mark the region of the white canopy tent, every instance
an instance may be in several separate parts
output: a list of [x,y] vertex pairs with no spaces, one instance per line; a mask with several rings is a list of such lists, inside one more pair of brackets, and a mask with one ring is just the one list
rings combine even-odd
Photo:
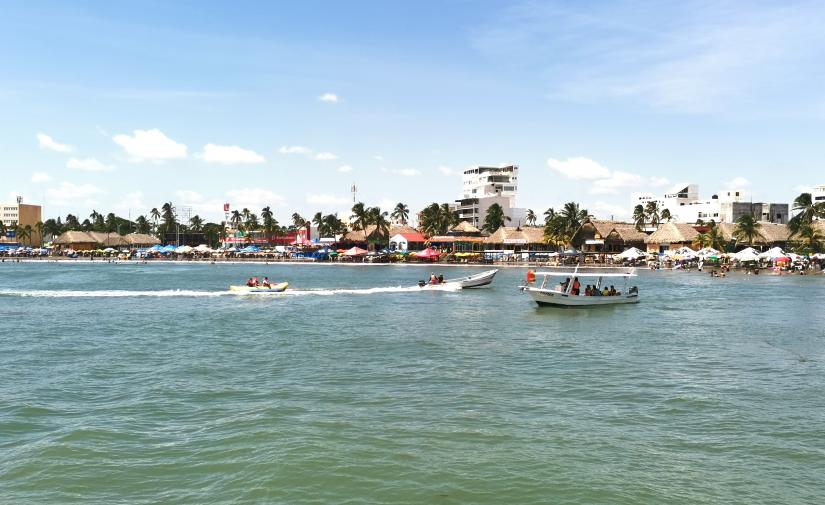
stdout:
[[783,257],[788,257],[788,255],[782,251],[782,249],[778,247],[774,247],[763,253],[759,254],[759,259],[765,259],[772,260],[776,258]]
[[696,255],[699,257],[704,258],[712,256],[720,256],[721,252],[711,247],[705,247],[696,252]]
[[637,259],[646,256],[646,253],[634,247],[632,247],[614,256],[617,258],[624,259]]
[[754,249],[749,247],[732,255],[732,258],[736,260],[741,262],[746,261],[759,261],[759,253]]

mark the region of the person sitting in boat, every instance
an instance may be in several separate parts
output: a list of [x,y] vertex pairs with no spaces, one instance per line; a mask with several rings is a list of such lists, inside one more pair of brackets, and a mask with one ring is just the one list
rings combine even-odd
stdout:
[[585,296],[592,296],[592,292],[591,287],[590,285],[587,285],[585,291]]
[[618,293],[613,285],[611,285],[609,291],[609,295],[612,296],[616,296]]
[[605,287],[602,293],[603,296],[611,296],[610,293],[610,291],[608,287]]
[[577,277],[573,279],[572,292],[571,290],[572,295],[578,296],[580,292],[580,283]]
[[254,281],[252,277],[250,277],[247,282],[246,285],[249,287],[254,287],[255,285]]
[[269,280],[268,277],[265,276],[262,283],[262,286],[266,288],[271,288],[271,285]]
[[438,279],[438,283],[440,284],[444,283],[444,278],[443,274],[439,274]]
[[594,296],[602,296],[602,292],[594,285],[591,291],[593,297]]
[[433,271],[431,274],[430,280],[430,284],[435,285],[439,284],[439,281]]
[[560,284],[561,290],[562,292],[566,292],[569,284],[570,283],[570,279],[569,277],[565,279],[565,281]]
[[255,277],[253,277],[253,286],[260,286],[260,282],[257,276]]

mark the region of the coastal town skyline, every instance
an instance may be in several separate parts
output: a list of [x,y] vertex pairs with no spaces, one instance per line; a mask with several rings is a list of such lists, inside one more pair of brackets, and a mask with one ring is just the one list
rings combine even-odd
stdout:
[[[337,212],[345,217],[352,204],[351,184],[358,186],[357,200],[389,210],[400,201],[417,211],[431,202],[452,202],[460,197],[461,172],[469,166],[516,163],[521,169],[518,206],[539,211],[574,199],[599,218],[630,219],[630,195],[639,191],[661,194],[680,184],[697,183],[706,197],[724,189],[745,189],[754,200],[787,202],[822,182],[820,132],[825,115],[822,77],[815,64],[825,45],[817,28],[823,19],[822,10],[808,3],[751,8],[743,15],[733,4],[694,10],[689,3],[654,15],[634,3],[600,4],[585,11],[559,4],[482,3],[470,13],[455,3],[431,4],[431,9],[384,5],[380,14],[367,7],[312,4],[234,10],[219,4],[205,6],[222,24],[184,4],[156,4],[148,10],[94,3],[83,6],[44,2],[37,6],[7,5],[2,26],[4,75],[0,81],[0,107],[17,120],[0,125],[4,180],[0,200],[11,201],[18,195],[43,206],[48,217],[106,209],[133,218],[168,200],[190,208],[205,219],[220,220],[223,203],[255,209],[270,205],[282,221],[292,213]],[[22,50],[14,40],[32,41]],[[690,39],[700,26],[704,37]]]

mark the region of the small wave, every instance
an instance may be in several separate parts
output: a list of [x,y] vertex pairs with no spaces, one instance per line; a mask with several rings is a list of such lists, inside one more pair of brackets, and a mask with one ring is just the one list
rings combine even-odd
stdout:
[[107,298],[130,297],[217,297],[230,295],[241,296],[263,296],[270,297],[309,296],[364,295],[386,293],[419,292],[433,291],[452,292],[460,290],[460,286],[454,285],[444,285],[442,286],[429,286],[423,289],[417,286],[405,287],[381,287],[357,289],[324,289],[290,290],[277,293],[255,292],[251,293],[224,291],[170,290],[143,291],[131,290],[0,290],[0,297],[65,298]]

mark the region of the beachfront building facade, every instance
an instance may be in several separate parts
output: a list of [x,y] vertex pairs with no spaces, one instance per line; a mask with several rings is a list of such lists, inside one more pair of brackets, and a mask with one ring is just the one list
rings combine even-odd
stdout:
[[[0,203],[0,219],[6,229],[29,226],[33,229],[36,229],[36,224],[42,221],[42,209],[40,205],[23,204],[23,196],[18,196],[15,202],[11,203]],[[30,237],[26,239],[26,243],[36,247],[41,245],[41,238],[39,233],[32,233]],[[10,229],[6,235],[7,239],[14,240],[16,234]]]
[[658,229],[645,239],[646,252],[654,254],[658,254],[663,253],[669,250],[677,250],[684,246],[691,247],[699,234],[693,224],[668,222],[660,225]]
[[464,171],[462,181],[462,198],[456,201],[455,209],[460,220],[468,222],[479,229],[482,225],[488,209],[494,204],[500,205],[513,224],[525,224],[526,209],[516,207],[516,198],[518,190],[518,172],[519,168],[516,164],[496,167],[486,166],[477,166]]
[[713,195],[710,199],[699,199],[699,186],[695,184],[689,184],[659,197],[649,193],[633,193],[631,200],[632,209],[639,205],[645,207],[651,201],[656,202],[660,213],[666,209],[670,212],[672,221],[677,223],[718,222],[734,223],[743,216],[752,215],[760,221],[782,224],[787,223],[789,218],[789,205],[784,203],[753,202],[748,192],[743,189],[736,189],[726,190]]
[[502,226],[489,236],[484,238],[485,255],[489,257],[498,254],[508,255],[515,254],[535,252],[550,252],[555,251],[556,247],[550,244],[544,239],[544,227],[512,227]]
[[812,201],[815,203],[825,203],[825,184],[819,185],[813,188],[812,193]]
[[591,219],[584,222],[571,240],[571,244],[576,250],[588,254],[613,254],[620,253],[632,247],[644,250],[647,234],[637,229],[634,224],[617,221]]
[[389,240],[389,249],[393,251],[419,251],[423,249],[426,241],[425,237],[420,233],[416,231],[408,231],[394,234]]

